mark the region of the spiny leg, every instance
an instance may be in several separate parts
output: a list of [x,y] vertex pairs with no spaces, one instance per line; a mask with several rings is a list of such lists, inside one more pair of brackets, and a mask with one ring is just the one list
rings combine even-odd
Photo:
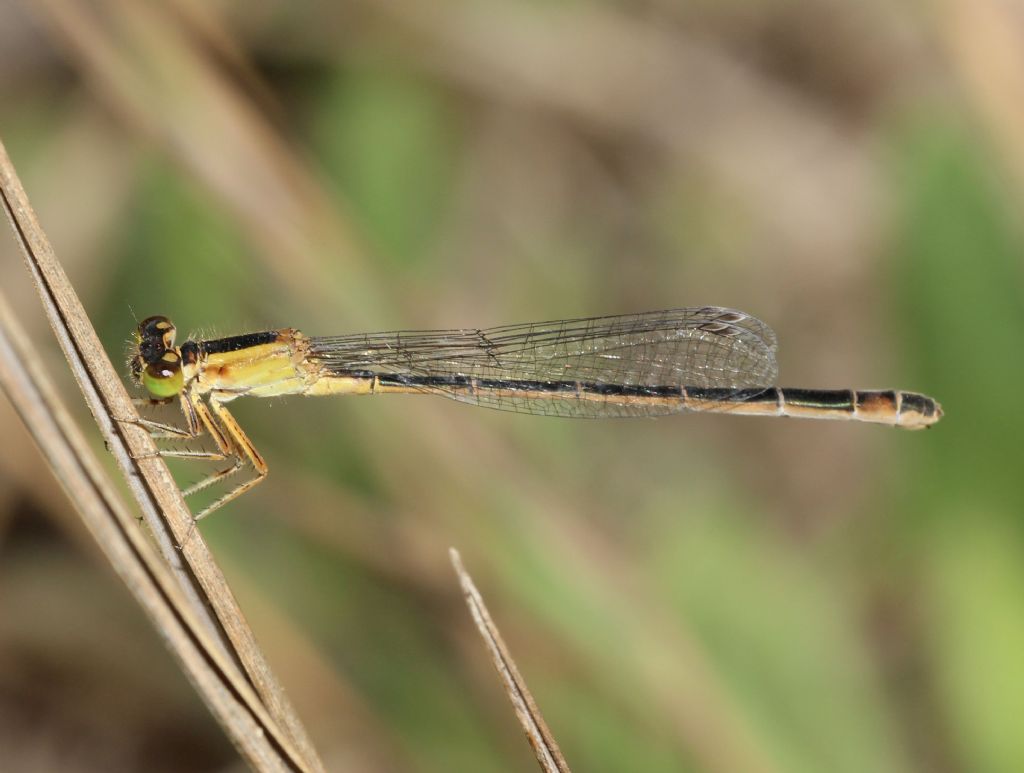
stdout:
[[209,402],[209,411],[204,403],[196,401],[199,417],[211,432],[225,432],[221,437],[237,461],[232,467],[216,474],[183,492],[187,496],[233,474],[242,466],[243,457],[251,463],[256,475],[241,483],[218,498],[193,517],[196,522],[255,486],[265,478],[268,472],[267,465],[244,431],[224,405],[213,395]]
[[210,452],[210,456],[204,457],[200,455],[205,452],[189,451],[176,452],[172,455],[194,458],[211,458],[219,460],[229,459],[233,460],[232,465],[226,469],[214,472],[196,483],[182,490],[182,495],[187,497],[211,486],[238,471],[243,463],[242,453],[219,420],[205,403],[195,395],[190,395],[187,401],[188,409],[198,429],[197,436],[205,432],[212,437],[218,448],[218,452]]
[[[189,487],[182,489],[182,496],[187,497],[205,489],[239,470],[249,455],[233,438],[198,395],[190,390],[183,390],[179,396],[181,410],[186,422],[186,428],[139,418],[128,422],[142,426],[150,430],[155,439],[167,438],[193,441],[206,434],[212,438],[218,449],[214,451],[191,449],[159,449],[159,455],[164,457],[221,461],[228,459],[234,460],[232,465],[226,469],[212,473]],[[153,404],[153,401],[136,399],[135,403]],[[200,515],[207,514],[216,508],[208,507]],[[228,499],[217,499],[214,505],[218,506]]]
[[[191,441],[197,439],[206,431],[212,436],[220,451],[211,451],[188,449],[159,449],[157,455],[169,458],[201,459],[219,461],[229,457],[231,450],[225,450],[226,446],[222,433],[218,431],[210,431],[209,424],[200,420],[199,415],[201,408],[197,410],[196,405],[202,406],[201,402],[183,393],[180,397],[181,409],[187,424],[185,428],[140,417],[120,420],[123,423],[130,423],[148,430],[153,440],[178,440]],[[150,406],[164,402],[145,398],[132,398],[133,405]]]
[[[184,428],[167,423],[139,417],[117,419],[118,423],[135,425],[148,430],[155,439],[167,439],[172,438],[193,439],[199,434],[190,427]],[[152,408],[153,406],[166,404],[166,401],[135,397],[130,400],[136,406],[143,408]],[[189,415],[183,407],[183,411],[188,421]]]

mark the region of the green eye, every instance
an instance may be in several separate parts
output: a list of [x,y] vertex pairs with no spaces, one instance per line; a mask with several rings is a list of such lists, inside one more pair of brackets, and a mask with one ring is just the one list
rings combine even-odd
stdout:
[[152,396],[159,399],[173,398],[183,390],[183,373],[178,355],[172,351],[167,351],[158,361],[147,366],[144,371],[142,377],[143,385]]

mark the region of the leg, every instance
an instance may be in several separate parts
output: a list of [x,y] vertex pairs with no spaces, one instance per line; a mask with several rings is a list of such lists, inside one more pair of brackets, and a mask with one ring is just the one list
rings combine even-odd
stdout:
[[[213,475],[186,490],[183,494],[187,495],[206,488],[216,482],[222,480],[238,471],[246,460],[252,464],[255,476],[243,482],[220,497],[194,516],[197,522],[228,502],[238,497],[262,481],[268,473],[268,468],[264,460],[230,412],[215,396],[211,396],[208,411],[205,404],[196,401],[198,417],[215,438],[226,456],[235,456],[235,464],[231,467]],[[221,440],[226,445],[220,446]]]
[[[229,454],[222,434],[215,429],[211,429],[212,421],[205,422],[200,420],[200,413],[207,413],[201,402],[182,394],[181,399],[181,408],[187,424],[186,428],[142,418],[134,419],[122,419],[121,422],[134,424],[148,430],[154,440],[166,440],[170,439],[193,440],[202,435],[205,429],[218,445],[219,451],[160,449],[158,454],[164,457],[217,460],[224,460]],[[163,402],[144,398],[133,398],[132,402],[137,405],[151,406]]]
[[[117,419],[118,423],[132,424],[147,429],[156,439],[177,438],[192,438],[196,436],[191,427],[184,428],[139,417],[127,419]],[[132,398],[132,403],[137,406],[152,406],[166,403],[164,401],[157,401],[145,398]]]
[[[186,421],[186,428],[141,419],[129,421],[149,429],[157,437],[176,438],[184,440],[192,440],[206,433],[212,438],[217,447],[217,451],[187,450],[161,450],[160,454],[165,457],[218,460],[233,459],[231,466],[217,472],[182,490],[182,495],[187,497],[211,486],[238,472],[246,461],[251,462],[256,476],[245,481],[218,498],[193,517],[197,522],[228,502],[234,499],[260,482],[267,475],[267,465],[232,415],[214,393],[207,404],[187,389],[180,394],[181,409]],[[149,400],[139,400],[146,403],[151,404]]]
[[[224,422],[208,408],[206,404],[196,398],[191,406],[195,413],[196,419],[201,426],[215,441],[219,450],[205,458],[224,459],[233,459],[232,465],[225,469],[213,473],[182,491],[183,496],[187,497],[205,489],[238,471],[243,463],[243,456],[241,451],[233,440],[231,435],[220,425]],[[182,454],[196,458],[192,452],[183,452]],[[219,405],[221,412],[226,413],[226,409]],[[203,511],[204,515],[210,510],[209,506]]]

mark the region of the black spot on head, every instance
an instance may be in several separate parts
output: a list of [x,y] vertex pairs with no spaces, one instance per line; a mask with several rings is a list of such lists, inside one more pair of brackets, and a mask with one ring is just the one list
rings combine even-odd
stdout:
[[151,364],[159,361],[167,350],[161,341],[149,339],[143,339],[140,343],[138,348],[141,359],[147,364]]

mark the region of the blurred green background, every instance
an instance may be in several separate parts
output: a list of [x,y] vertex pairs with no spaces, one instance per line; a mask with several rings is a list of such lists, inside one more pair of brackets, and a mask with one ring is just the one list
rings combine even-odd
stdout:
[[[501,414],[430,398],[239,401],[236,413],[272,467],[267,482],[202,525],[260,639],[331,769],[377,771],[527,771],[535,765],[462,603],[446,548],[460,548],[570,764],[589,771],[1016,771],[1024,769],[1024,487],[1021,476],[1024,194],[1024,1],[897,4],[832,0],[520,3],[481,1],[240,2],[0,2],[0,134],[113,359],[120,360],[136,318],[166,313],[184,334],[223,335],[292,325],[314,335],[402,328],[459,327],[708,304],[742,307],[777,329],[783,385],[918,389],[942,401],[947,417],[927,434],[869,426],[709,416],[595,423]],[[224,770],[240,763],[86,534],[5,401],[0,415],[0,767],[6,770]],[[80,403],[9,238],[0,239],[3,282],[72,404]]]

